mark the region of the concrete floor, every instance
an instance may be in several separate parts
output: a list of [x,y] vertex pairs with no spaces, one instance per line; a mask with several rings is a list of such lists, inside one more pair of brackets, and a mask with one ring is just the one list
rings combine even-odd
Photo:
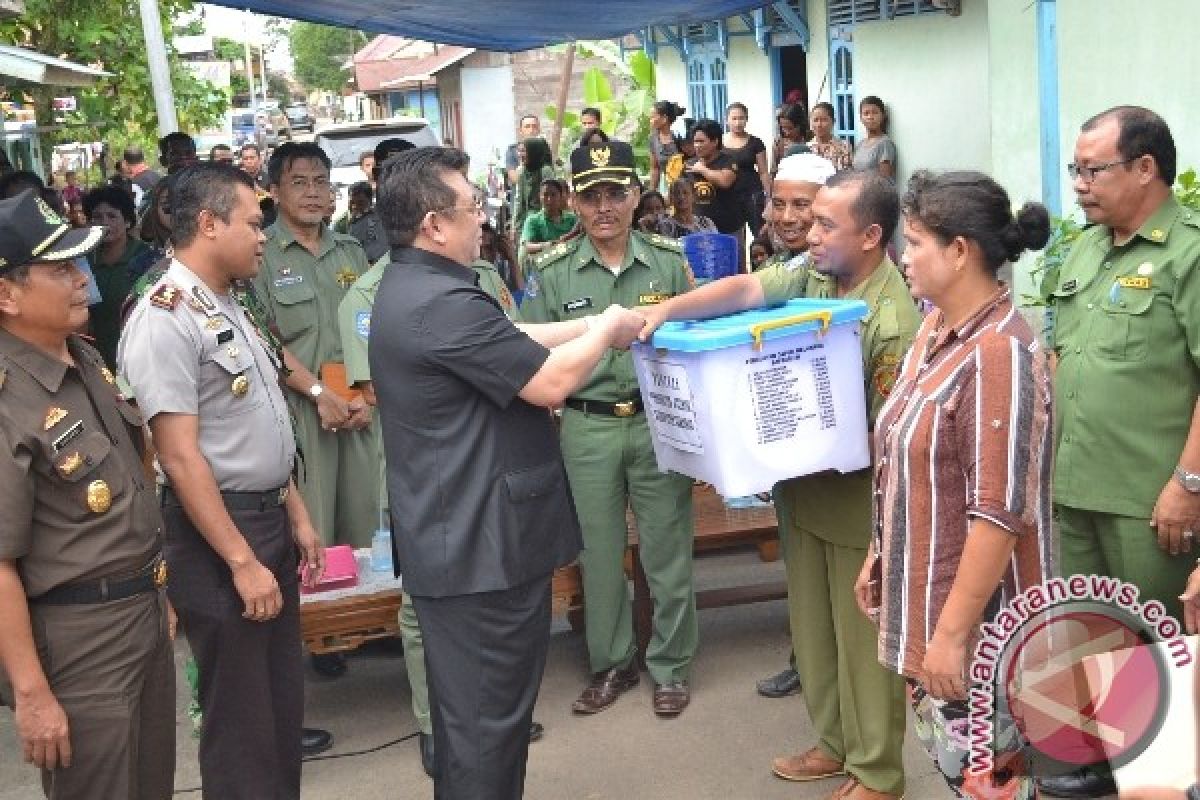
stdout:
[[[669,721],[657,719],[650,708],[652,685],[646,680],[609,710],[592,718],[573,717],[569,707],[586,680],[584,641],[556,620],[536,717],[546,728],[546,738],[531,746],[525,796],[534,800],[755,800],[825,798],[838,784],[833,780],[800,785],[776,779],[770,772],[771,757],[812,745],[811,726],[801,696],[777,700],[762,699],[753,690],[754,681],[784,666],[788,646],[786,604],[777,602],[700,612],[701,648],[694,671],[692,704],[682,717]],[[333,754],[370,749],[415,731],[402,657],[373,653],[351,658],[348,675],[336,681],[309,680],[307,723],[332,730],[336,738]],[[432,784],[421,771],[415,739],[369,754],[305,764],[303,799],[313,800],[394,798],[408,800],[432,797]],[[720,586],[781,577],[782,563],[764,564],[750,550],[701,558],[696,567],[698,587]],[[42,796],[36,772],[19,761],[10,711],[0,711],[0,800],[23,800]],[[937,800],[952,797],[911,735],[905,745],[909,800]],[[183,790],[199,787],[195,741],[184,713],[186,684],[181,678],[176,787]],[[179,663],[186,659],[186,646],[178,646]],[[198,790],[178,796],[200,797]]]

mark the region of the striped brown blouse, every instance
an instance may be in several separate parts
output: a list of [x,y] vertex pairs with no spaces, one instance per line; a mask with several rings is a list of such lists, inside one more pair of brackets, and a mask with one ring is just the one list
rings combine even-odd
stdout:
[[1015,535],[1018,541],[1003,581],[983,617],[988,620],[1006,601],[1048,576],[1054,562],[1051,526],[1052,391],[1046,358],[1032,329],[1012,304],[1010,290],[1003,286],[984,307],[959,327],[942,329],[943,312],[936,310],[927,316],[907,356],[897,383],[876,424],[875,545],[881,556],[882,580],[879,651],[880,663],[902,674],[916,677],[956,574],[973,517],[985,518]]

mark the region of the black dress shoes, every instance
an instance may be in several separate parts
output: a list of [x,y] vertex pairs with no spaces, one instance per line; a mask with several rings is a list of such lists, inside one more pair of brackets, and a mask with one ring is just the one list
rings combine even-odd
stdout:
[[346,658],[340,653],[329,653],[327,654],[312,654],[311,659],[311,666],[317,674],[323,677],[331,679],[338,678],[344,675],[347,670]]
[[760,695],[770,698],[782,698],[797,693],[801,690],[801,680],[795,668],[790,667],[773,676],[760,680],[756,684],[757,691]]
[[308,728],[303,728],[302,733],[302,756],[309,757],[318,754],[330,749],[333,743],[333,737],[331,733],[322,729]]
[[1098,798],[1116,794],[1117,788],[1111,773],[1106,767],[1084,767],[1064,775],[1041,778],[1037,780],[1038,789],[1048,796],[1068,798]]

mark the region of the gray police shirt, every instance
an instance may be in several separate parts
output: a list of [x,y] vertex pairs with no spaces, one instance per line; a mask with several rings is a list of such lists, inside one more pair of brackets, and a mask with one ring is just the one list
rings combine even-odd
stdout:
[[[123,331],[118,350],[119,371],[136,396],[139,408],[147,422],[160,413],[179,413],[199,416],[199,448],[209,463],[220,491],[263,491],[287,485],[295,456],[295,440],[280,382],[280,369],[273,352],[262,340],[248,314],[230,293],[219,294],[208,287],[176,258],[158,282],[145,293],[131,313]],[[160,482],[168,482],[156,463]]]

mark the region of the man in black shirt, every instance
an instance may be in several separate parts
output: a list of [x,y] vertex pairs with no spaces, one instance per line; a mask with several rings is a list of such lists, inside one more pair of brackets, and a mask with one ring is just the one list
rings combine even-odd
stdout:
[[412,598],[424,636],[435,747],[435,793],[439,800],[511,800],[522,796],[532,712],[545,663],[550,621],[550,581],[553,570],[574,560],[580,549],[580,533],[549,408],[558,405],[587,378],[609,347],[627,347],[641,329],[641,316],[615,305],[594,317],[541,325],[513,325],[497,302],[479,288],[471,263],[478,257],[483,213],[480,197],[464,175],[467,155],[453,148],[429,147],[406,151],[389,160],[379,176],[378,214],[394,250],[380,285],[370,327],[369,357],[383,428],[392,516],[394,561]]

